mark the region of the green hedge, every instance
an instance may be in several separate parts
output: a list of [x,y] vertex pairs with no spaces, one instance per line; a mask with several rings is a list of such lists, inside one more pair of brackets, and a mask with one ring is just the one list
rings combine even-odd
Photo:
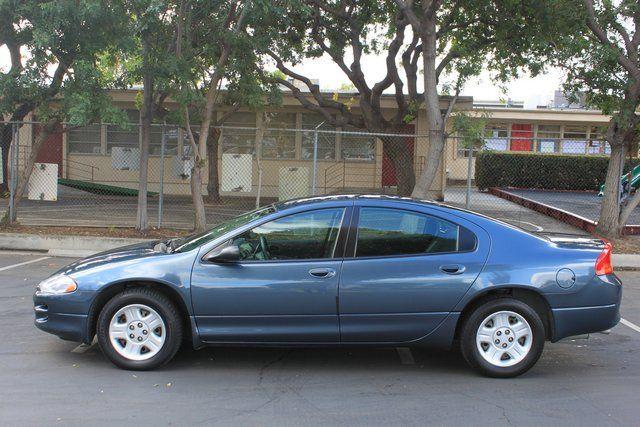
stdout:
[[[547,154],[484,151],[478,154],[475,165],[475,184],[481,190],[485,190],[491,187],[508,187],[559,190],[578,190],[597,191],[600,185],[604,183],[609,158],[605,156],[586,156]],[[638,158],[627,162],[625,171],[639,163]]]

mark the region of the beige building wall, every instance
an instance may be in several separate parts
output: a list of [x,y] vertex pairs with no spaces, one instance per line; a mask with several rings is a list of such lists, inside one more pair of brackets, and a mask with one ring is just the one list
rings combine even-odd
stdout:
[[[499,108],[485,108],[481,109],[474,109],[472,113],[479,116],[483,114],[488,115],[488,124],[507,124],[511,130],[511,124],[532,124],[533,152],[539,151],[538,132],[540,125],[554,125],[559,126],[561,137],[566,128],[573,126],[585,127],[587,140],[591,138],[591,129],[596,126],[600,127],[608,125],[610,117],[602,114],[598,111],[572,110],[556,110],[538,109],[534,110]],[[447,144],[445,160],[446,164],[446,178],[452,181],[461,181],[467,179],[468,157],[458,150],[459,144],[454,134]],[[475,174],[475,159],[472,159],[472,174]],[[509,138],[511,138],[511,131],[509,131]]]

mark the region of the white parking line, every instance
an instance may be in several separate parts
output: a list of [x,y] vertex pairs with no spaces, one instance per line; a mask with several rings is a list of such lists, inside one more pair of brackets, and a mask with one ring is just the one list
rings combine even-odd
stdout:
[[27,261],[20,263],[15,264],[0,268],[0,271],[4,271],[7,270],[26,265],[44,260],[51,258],[51,257],[46,256],[48,257],[43,257],[32,260]]
[[400,360],[403,365],[412,365],[416,364],[414,359],[410,348],[402,347],[397,347],[396,350],[399,356]]
[[623,318],[621,318],[620,323],[621,323],[636,331],[636,332],[640,332],[640,326],[637,325]]

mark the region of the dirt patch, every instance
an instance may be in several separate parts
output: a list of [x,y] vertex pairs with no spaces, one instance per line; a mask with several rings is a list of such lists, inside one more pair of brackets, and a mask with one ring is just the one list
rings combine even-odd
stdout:
[[632,235],[634,236],[626,236],[622,238],[616,239],[613,243],[613,252],[620,254],[640,254],[640,236]]
[[130,228],[107,227],[109,228],[91,227],[46,226],[35,226],[13,225],[0,228],[0,232],[33,234],[42,235],[89,236],[129,238],[139,238],[158,239],[185,236],[192,233],[190,231],[166,228],[157,229],[153,228],[143,232]]

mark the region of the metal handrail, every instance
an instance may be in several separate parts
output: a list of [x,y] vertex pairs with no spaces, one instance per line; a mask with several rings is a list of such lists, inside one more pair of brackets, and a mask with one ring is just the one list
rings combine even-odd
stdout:
[[99,167],[92,165],[80,162],[75,160],[71,160],[67,159],[66,161],[67,165],[68,168],[73,167],[77,165],[85,167],[90,168],[89,170],[78,168],[77,168],[80,172],[89,173],[91,174],[91,182],[93,182],[95,177],[95,171],[100,169],[99,168]]

